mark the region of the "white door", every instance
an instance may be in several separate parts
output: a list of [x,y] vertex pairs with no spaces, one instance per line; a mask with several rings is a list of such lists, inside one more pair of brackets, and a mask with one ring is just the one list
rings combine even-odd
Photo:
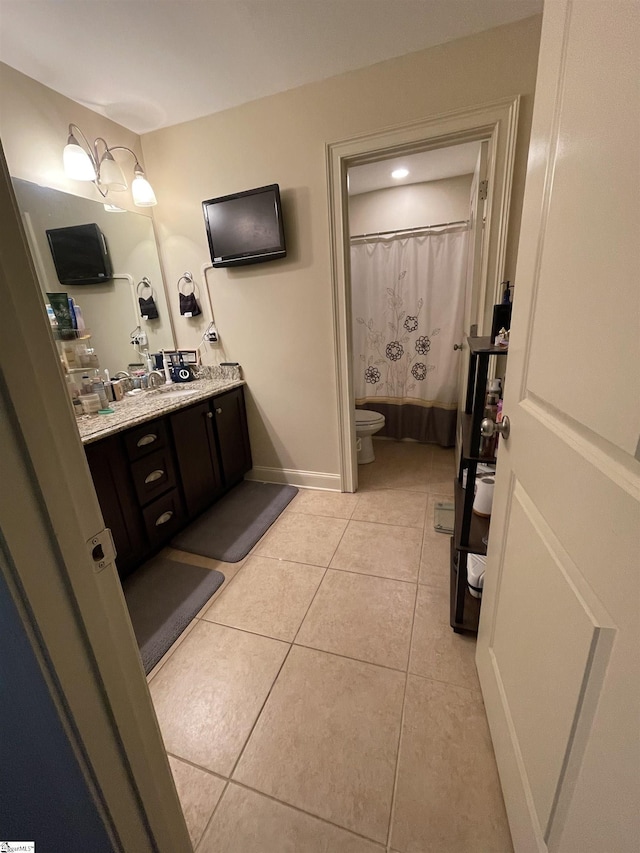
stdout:
[[504,410],[511,423],[511,437],[501,443],[477,654],[478,666],[516,852],[637,853],[640,843],[640,660],[639,615],[640,472],[638,439],[640,434],[639,351],[640,142],[640,6],[635,2],[551,0],[545,6],[519,255]]
[[[483,271],[486,276],[484,245],[485,228],[484,223],[489,141],[480,142],[480,148],[471,186],[469,216],[469,236],[463,330],[464,328],[464,339],[455,345],[462,346],[459,362],[459,394],[458,411],[464,411],[465,407],[466,388],[469,360],[469,353],[466,336],[471,334],[471,324],[480,324],[481,320],[478,308],[482,291]],[[456,470],[459,465],[462,442],[462,422],[458,418],[456,448]]]

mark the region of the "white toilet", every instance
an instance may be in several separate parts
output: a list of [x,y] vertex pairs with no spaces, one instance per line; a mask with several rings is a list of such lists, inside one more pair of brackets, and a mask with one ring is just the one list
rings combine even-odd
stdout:
[[385,416],[378,412],[365,410],[356,410],[355,414],[357,445],[358,449],[357,458],[358,464],[365,464],[373,462],[375,458],[372,441],[372,436],[385,426]]

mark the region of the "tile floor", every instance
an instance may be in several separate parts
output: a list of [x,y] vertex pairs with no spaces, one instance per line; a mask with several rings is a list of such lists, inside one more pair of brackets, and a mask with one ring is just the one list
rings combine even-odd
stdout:
[[150,689],[194,848],[201,853],[510,853],[512,848],[474,662],[475,641],[453,633],[448,624],[448,536],[433,531],[433,503],[452,494],[453,453],[436,447],[376,440],[376,462],[359,468],[360,488],[356,495],[302,490],[242,564],[231,565],[169,550],[166,555],[224,571],[226,582],[149,675]]

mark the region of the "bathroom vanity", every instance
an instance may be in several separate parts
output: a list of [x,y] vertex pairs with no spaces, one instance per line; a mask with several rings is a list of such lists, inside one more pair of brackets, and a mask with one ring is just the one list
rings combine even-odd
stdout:
[[223,382],[200,380],[178,388],[169,393],[148,392],[117,404],[114,415],[97,416],[77,423],[106,525],[111,530],[117,552],[118,570],[122,579],[167,543],[175,534],[237,483],[252,466],[245,407],[243,381]]

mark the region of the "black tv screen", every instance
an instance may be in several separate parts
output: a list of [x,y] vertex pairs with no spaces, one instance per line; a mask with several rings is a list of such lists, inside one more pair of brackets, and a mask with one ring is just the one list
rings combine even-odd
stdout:
[[213,267],[224,267],[258,263],[285,257],[286,251],[279,188],[277,184],[203,201],[203,209]]
[[99,284],[108,281],[112,278],[112,268],[107,246],[104,236],[96,223],[87,224],[46,230],[46,232],[59,282],[65,285]]

